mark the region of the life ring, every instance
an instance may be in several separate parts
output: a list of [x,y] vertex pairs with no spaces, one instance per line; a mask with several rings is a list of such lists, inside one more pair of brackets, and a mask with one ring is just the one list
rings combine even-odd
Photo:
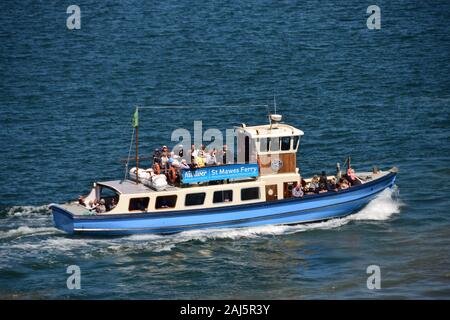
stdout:
[[177,173],[174,167],[170,167],[168,173],[168,178],[169,180],[172,184],[176,182],[177,178]]
[[153,170],[156,175],[159,175],[161,171],[160,167],[158,163],[155,163],[153,166]]

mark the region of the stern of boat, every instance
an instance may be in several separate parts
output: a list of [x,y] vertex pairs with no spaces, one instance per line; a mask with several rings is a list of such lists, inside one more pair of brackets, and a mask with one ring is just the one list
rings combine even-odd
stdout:
[[55,204],[51,204],[50,207],[52,211],[53,218],[55,227],[60,230],[64,231],[70,234],[74,234],[73,214],[72,214],[59,205]]

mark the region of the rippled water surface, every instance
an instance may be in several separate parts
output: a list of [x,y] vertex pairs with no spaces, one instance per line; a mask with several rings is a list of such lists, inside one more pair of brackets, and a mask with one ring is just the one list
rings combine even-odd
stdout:
[[[1,2],[0,32],[0,144],[0,180],[3,186],[0,196],[0,298],[16,299],[79,298],[148,298],[154,299],[211,298],[336,299],[357,298],[450,298],[450,201],[448,196],[450,173],[450,27],[450,5],[445,1],[378,1],[382,14],[382,30],[371,31],[366,28],[367,4],[354,1],[336,4],[320,1],[254,1],[186,1],[122,1],[111,4],[89,1],[78,2],[82,12],[82,30],[68,31],[66,25],[68,2],[52,1]],[[272,226],[257,228],[187,232],[171,236],[133,236],[117,238],[91,238],[67,236],[53,228],[48,204],[68,201],[87,191],[93,181],[122,178],[124,171],[119,159],[127,157],[131,131],[130,119],[135,105],[171,104],[196,105],[250,105],[271,103],[274,94],[285,121],[305,131],[297,164],[305,175],[333,169],[335,164],[351,154],[356,170],[370,170],[374,164],[386,169],[394,165],[399,168],[396,190],[384,192],[364,209],[344,219],[302,226]],[[183,109],[141,112],[140,135],[143,156],[161,144],[170,144],[170,133],[177,128],[192,128],[194,120],[203,120],[203,127],[225,129],[241,123],[256,124],[266,122],[266,108],[249,108]],[[66,267],[75,263],[82,271],[81,291],[66,289]],[[367,266],[381,266],[381,290],[367,290]]]

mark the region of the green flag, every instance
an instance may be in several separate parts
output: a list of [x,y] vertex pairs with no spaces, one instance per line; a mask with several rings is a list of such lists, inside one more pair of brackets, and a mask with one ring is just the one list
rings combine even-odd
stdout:
[[133,127],[138,127],[139,122],[138,117],[138,110],[136,107],[136,110],[133,116]]

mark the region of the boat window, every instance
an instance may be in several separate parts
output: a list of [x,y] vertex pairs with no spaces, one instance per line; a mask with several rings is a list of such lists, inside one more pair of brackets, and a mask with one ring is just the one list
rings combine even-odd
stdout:
[[130,199],[129,206],[129,211],[147,211],[148,206],[150,197],[143,197],[141,198],[134,198]]
[[270,151],[279,151],[280,147],[280,140],[277,136],[276,138],[271,138],[270,141]]
[[293,139],[293,149],[296,150],[298,146],[299,138],[299,136],[294,136]]
[[185,206],[202,205],[204,202],[206,193],[202,192],[204,193],[197,193],[187,194],[185,200]]
[[117,206],[119,200],[119,196],[117,192],[114,190],[110,188],[104,186],[100,186],[99,192],[98,199],[105,199],[106,211],[109,211],[113,209]]
[[269,140],[266,138],[261,138],[260,141],[260,152],[268,152],[269,150]]
[[233,200],[233,194],[232,190],[225,190],[221,191],[218,191],[214,192],[213,199],[213,203],[228,202],[232,202]]
[[156,209],[173,208],[176,206],[177,195],[171,195],[169,196],[161,196],[157,197],[155,207]]
[[248,200],[259,199],[260,197],[259,191],[259,187],[255,187],[251,188],[247,188],[241,189],[241,200],[243,201]]
[[289,137],[282,137],[281,140],[281,150],[286,151],[286,150],[290,150],[290,142],[291,138]]

